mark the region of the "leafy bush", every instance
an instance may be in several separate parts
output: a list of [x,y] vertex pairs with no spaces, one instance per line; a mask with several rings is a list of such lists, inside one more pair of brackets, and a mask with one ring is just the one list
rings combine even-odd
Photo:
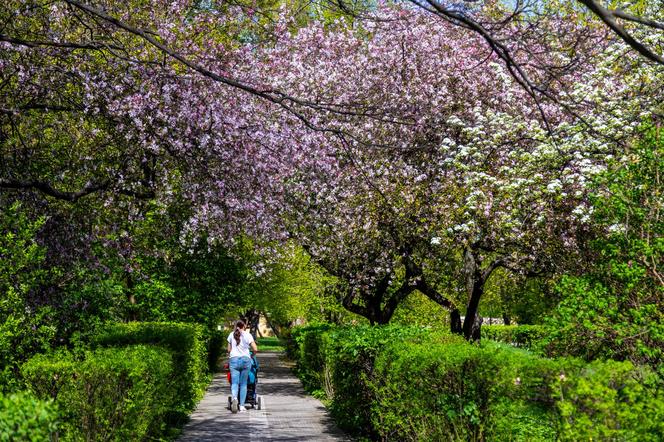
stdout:
[[405,346],[402,342],[389,347],[375,360],[376,397],[380,398],[372,408],[372,424],[382,439],[413,440],[505,440],[552,440],[556,438],[551,428],[556,416],[547,404],[551,391],[549,385],[565,368],[554,361],[547,361],[502,345],[491,344],[481,347],[469,344],[460,338],[450,337],[449,341],[435,344],[417,344]]
[[366,430],[370,428],[372,402],[375,400],[373,388],[373,365],[376,357],[384,346],[396,341],[412,340],[417,342],[432,340],[439,336],[427,329],[418,327],[388,326],[381,327],[361,326],[342,328],[324,324],[295,329],[291,335],[298,348],[298,372],[306,389],[323,391],[331,401],[331,410],[340,427],[350,431]]
[[568,276],[561,279],[557,288],[566,295],[549,321],[552,332],[549,337],[543,341],[543,349],[548,356],[577,356],[589,361],[599,358],[626,359],[638,364],[647,364],[664,374],[664,312],[661,308],[663,289],[655,290],[645,295],[626,296],[627,291],[617,291],[608,287],[605,282],[599,281],[593,276],[575,277]]
[[640,141],[630,148],[628,162],[616,160],[612,167],[594,180],[595,191],[591,198],[593,205],[592,225],[595,230],[584,250],[590,261],[580,267],[581,272],[562,277],[556,288],[563,298],[548,322],[555,333],[546,347],[548,355],[576,355],[586,359],[605,358],[630,361],[636,364],[647,364],[664,375],[664,292],[660,266],[664,259],[664,204],[662,180],[664,173],[664,130],[651,124],[644,124]]
[[168,387],[168,378],[173,368],[170,355],[161,349],[144,346],[133,346],[124,348],[100,349],[86,353],[84,359],[79,360],[69,353],[61,352],[33,357],[22,366],[22,373],[30,390],[42,399],[53,399],[61,412],[63,440],[140,440],[151,434],[157,434],[163,429],[164,415],[173,399],[173,392]]
[[53,313],[47,308],[37,308],[28,301],[30,292],[49,279],[50,273],[43,268],[46,251],[35,239],[46,219],[31,220],[23,211],[20,204],[15,203],[0,212],[0,391],[11,391],[20,387],[17,376],[21,363],[36,353],[46,351],[50,348],[54,340],[55,328],[48,317]]
[[[479,345],[469,343],[457,336],[414,327],[368,327],[338,328],[318,326],[294,330],[293,336],[297,349],[299,373],[313,387],[325,392],[333,414],[342,428],[374,439],[387,440],[482,440],[509,441],[592,440],[637,440],[643,434],[656,434],[649,441],[662,436],[662,402],[661,382],[651,370],[609,361],[588,365],[579,358],[548,359],[506,344],[486,341]],[[505,340],[525,339],[514,332],[514,327]],[[534,336],[542,330],[534,327],[523,335]],[[603,422],[591,425],[598,418]]]
[[226,354],[227,343],[226,338],[226,332],[214,330],[208,332],[207,339],[207,354],[208,370],[211,374],[220,371],[220,366],[219,361],[222,356]]
[[125,324],[115,323],[108,325],[101,330],[94,340],[95,345],[104,347],[143,344],[157,345],[167,348],[172,355],[173,371],[171,377],[171,382],[175,391],[175,401],[172,405],[172,409],[176,414],[173,419],[185,418],[195,407],[198,401],[202,396],[208,381],[206,374],[208,366],[207,350],[203,337],[203,327],[197,324],[175,323],[141,322],[133,322]]
[[629,362],[599,361],[585,366],[579,374],[568,379],[561,379],[559,394],[556,404],[560,416],[559,431],[562,440],[618,440],[659,441],[664,440],[664,391],[661,381],[653,371],[646,367],[636,368]]
[[36,442],[53,440],[57,433],[58,425],[58,415],[55,407],[52,402],[39,400],[27,392],[23,392],[6,396],[0,395],[0,441],[13,441],[28,440]]
[[330,330],[332,326],[327,324],[317,324],[304,327],[293,328],[288,341],[294,344],[287,344],[287,354],[292,354],[298,363],[296,368],[305,388],[310,391],[322,390],[324,387],[324,381],[323,377],[325,357],[325,349],[323,340],[327,337],[326,332]]
[[516,326],[512,325],[508,326],[498,325],[489,325],[481,327],[482,339],[488,339],[509,344],[520,348],[533,349],[538,347],[543,339],[550,333],[546,327],[537,325],[522,325]]

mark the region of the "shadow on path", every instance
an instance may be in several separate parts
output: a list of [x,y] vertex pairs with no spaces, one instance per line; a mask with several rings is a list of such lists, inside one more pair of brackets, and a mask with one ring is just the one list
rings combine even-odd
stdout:
[[260,370],[257,387],[258,393],[262,396],[264,405],[261,410],[248,409],[246,413],[233,414],[226,408],[230,389],[225,373],[217,374],[195,412],[191,415],[189,423],[184,427],[180,442],[207,441],[285,441],[351,441],[336,426],[321,402],[305,393],[300,382],[291,372],[287,363],[280,359],[278,353],[259,353]]

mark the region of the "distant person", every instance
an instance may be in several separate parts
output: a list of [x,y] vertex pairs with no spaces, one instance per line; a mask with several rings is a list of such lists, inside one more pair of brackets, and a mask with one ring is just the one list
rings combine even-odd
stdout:
[[[247,382],[252,363],[250,348],[255,354],[258,350],[254,338],[246,329],[246,325],[244,321],[238,320],[235,326],[235,330],[229,334],[228,338],[229,366],[231,377],[231,397],[232,395],[231,409],[232,413],[242,412],[246,411],[245,404],[247,393]],[[239,391],[239,401],[238,398],[238,389]]]

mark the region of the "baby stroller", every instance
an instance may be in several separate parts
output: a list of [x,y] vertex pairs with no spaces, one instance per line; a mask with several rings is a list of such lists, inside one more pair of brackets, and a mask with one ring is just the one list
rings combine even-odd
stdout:
[[[245,406],[250,405],[253,409],[261,410],[262,406],[262,397],[257,392],[257,378],[259,367],[258,361],[252,351],[251,358],[252,363],[249,372],[247,384],[247,395],[245,403]],[[229,385],[231,384],[231,374],[228,361],[223,365],[226,372]],[[231,409],[232,397],[228,395],[228,409]]]

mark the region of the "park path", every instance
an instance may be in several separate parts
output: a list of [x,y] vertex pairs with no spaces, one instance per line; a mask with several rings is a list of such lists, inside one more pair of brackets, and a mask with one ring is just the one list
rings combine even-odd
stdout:
[[248,409],[246,413],[232,414],[227,408],[227,399],[230,394],[230,387],[223,372],[216,374],[204,397],[186,425],[180,438],[179,442],[212,441],[274,442],[279,441],[351,441],[334,424],[326,409],[320,401],[306,394],[299,380],[292,374],[288,363],[281,358],[279,353],[259,353],[260,371],[257,384],[258,390],[264,401],[261,410]]

